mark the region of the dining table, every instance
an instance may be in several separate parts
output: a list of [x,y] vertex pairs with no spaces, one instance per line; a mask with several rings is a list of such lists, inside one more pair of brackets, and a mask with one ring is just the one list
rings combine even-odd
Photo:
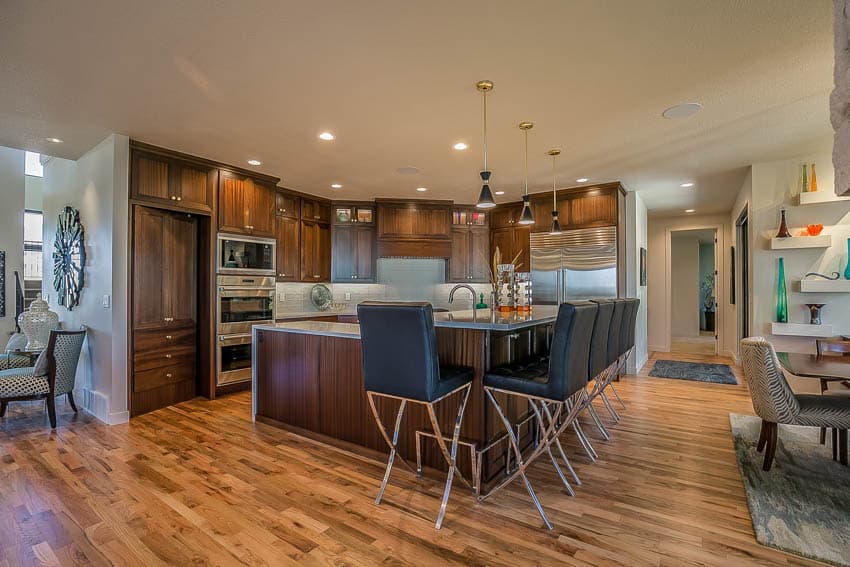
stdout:
[[[850,381],[850,357],[782,352],[777,352],[778,360],[784,369],[795,376],[820,380],[821,392],[825,391],[829,382],[843,382]],[[834,431],[833,438],[833,458],[840,461],[843,465],[848,465],[848,433],[846,429]]]

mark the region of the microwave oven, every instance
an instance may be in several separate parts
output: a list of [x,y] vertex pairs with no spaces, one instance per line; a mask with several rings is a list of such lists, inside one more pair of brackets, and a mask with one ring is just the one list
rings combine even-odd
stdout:
[[275,276],[276,243],[275,239],[249,237],[237,235],[219,234],[217,241],[217,274],[246,275],[262,275]]

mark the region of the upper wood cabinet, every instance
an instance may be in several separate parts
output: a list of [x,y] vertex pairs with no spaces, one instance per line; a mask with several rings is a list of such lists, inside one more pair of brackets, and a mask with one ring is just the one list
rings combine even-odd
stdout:
[[454,226],[452,230],[452,250],[448,265],[448,282],[489,282],[490,249],[489,232],[486,227],[468,227]]
[[217,174],[216,169],[171,157],[133,149],[132,154],[130,193],[132,198],[157,204],[169,208],[207,213],[211,212],[213,207],[213,196]]
[[276,280],[281,282],[290,281],[299,281],[301,276],[301,226],[299,220],[284,216],[279,216],[275,218],[276,224],[276,265],[277,273]]
[[329,225],[314,221],[301,221],[301,280],[312,282],[325,282],[330,280],[331,260],[331,231]]
[[275,192],[274,187],[255,181],[251,178],[231,171],[221,170],[219,175],[218,202],[218,225],[220,231],[268,237],[275,237],[274,211],[275,205]]
[[490,227],[493,229],[505,228],[513,226],[516,224],[520,217],[522,209],[521,205],[511,204],[507,205],[500,205],[490,211]]
[[280,191],[276,191],[275,196],[275,215],[278,216],[298,219],[300,216],[300,199],[294,195]]
[[582,195],[569,198],[569,221],[570,228],[578,228],[617,225],[617,191],[596,189],[588,191]]
[[375,233],[374,228],[367,225],[336,225],[333,229],[332,256],[332,282],[373,282],[375,278]]
[[509,262],[517,256],[517,270],[521,272],[530,271],[530,230],[529,226],[516,225],[516,226],[493,229],[490,233],[490,262],[498,246],[503,262]]
[[321,223],[329,223],[331,215],[331,204],[325,201],[313,200],[302,198],[301,201],[301,218],[305,221],[315,221]]
[[334,225],[374,225],[375,221],[375,207],[373,203],[334,203],[332,207],[332,221]]
[[450,240],[451,222],[451,206],[447,204],[425,203],[395,201],[391,202],[377,202],[377,239],[394,240]]
[[[537,196],[531,199],[530,205],[535,223],[530,225],[531,232],[550,232],[553,219],[552,215],[553,205],[551,193],[544,196]],[[563,196],[559,196],[557,202],[557,207],[559,223],[563,229],[569,228],[570,219],[570,206],[568,201]]]

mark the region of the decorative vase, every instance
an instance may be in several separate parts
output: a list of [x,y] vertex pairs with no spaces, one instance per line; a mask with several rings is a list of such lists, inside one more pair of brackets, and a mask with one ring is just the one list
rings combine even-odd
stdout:
[[846,268],[844,272],[844,278],[848,280],[850,280],[850,239],[849,237],[847,242],[848,252],[848,263]]
[[26,347],[29,351],[41,350],[47,347],[50,331],[58,328],[58,314],[49,310],[48,302],[43,299],[41,294],[38,294],[36,299],[32,302],[28,310],[22,312],[18,319],[18,323],[22,331],[26,336],[28,341]]
[[787,323],[788,321],[787,294],[785,276],[784,259],[779,257],[778,274],[777,302],[776,309],[776,321],[780,323]]
[[810,314],[810,324],[815,325],[822,325],[821,313],[821,309],[826,304],[804,304],[809,308]]
[[801,192],[809,192],[809,188],[807,176],[807,164],[802,164],[802,175],[801,188]]
[[810,192],[817,192],[817,186],[816,167],[813,162],[811,165],[811,172],[810,189],[809,187]]
[[790,232],[787,225],[786,218],[786,209],[781,209],[781,220],[779,229],[777,233],[777,238],[786,238],[791,236]]

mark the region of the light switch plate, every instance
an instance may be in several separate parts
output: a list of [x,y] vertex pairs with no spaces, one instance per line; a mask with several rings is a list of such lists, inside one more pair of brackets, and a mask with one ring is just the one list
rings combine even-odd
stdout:
[[110,308],[110,295],[108,294],[104,294],[102,300],[102,306],[105,310]]
[[279,292],[278,295],[278,301],[283,302],[285,301],[285,293],[283,292]]
[[350,292],[346,292],[345,295],[345,300],[347,301],[351,300],[351,294]]

